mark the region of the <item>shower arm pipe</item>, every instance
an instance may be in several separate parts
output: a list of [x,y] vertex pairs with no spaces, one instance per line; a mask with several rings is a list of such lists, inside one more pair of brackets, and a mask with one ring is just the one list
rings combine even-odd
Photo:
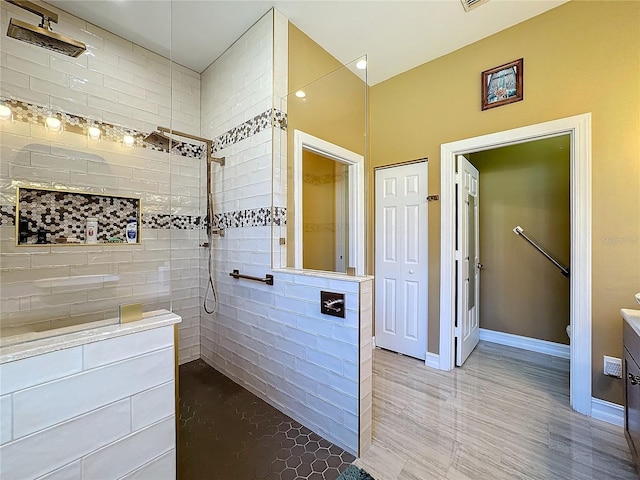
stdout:
[[215,162],[223,166],[225,165],[225,157],[216,158],[212,156],[212,140],[206,139],[205,138],[182,132],[159,126],[158,125],[158,130],[165,133],[171,134],[190,139],[206,143],[207,151],[207,163]]
[[225,157],[216,158],[212,156],[212,141],[201,137],[163,127],[158,126],[158,131],[202,142],[206,143],[207,165],[207,212],[206,216],[207,234],[210,236],[213,231],[212,225],[213,219],[213,201],[211,191],[211,165],[213,161],[223,166],[225,165]]
[[516,226],[513,230],[514,234],[521,236],[542,254],[556,266],[561,272],[565,277],[569,278],[569,269],[563,266],[556,260],[538,245],[525,234],[523,228],[520,226]]
[[45,20],[58,24],[58,14],[47,9],[30,1],[26,0],[5,0],[8,2],[15,5],[36,15],[42,17],[44,24]]

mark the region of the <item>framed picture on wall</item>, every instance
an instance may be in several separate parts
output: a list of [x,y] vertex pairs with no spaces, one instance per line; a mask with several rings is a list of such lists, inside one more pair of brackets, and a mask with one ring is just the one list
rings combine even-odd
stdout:
[[482,110],[496,107],[512,103],[523,100],[523,58],[505,64],[482,72],[481,77],[481,84]]

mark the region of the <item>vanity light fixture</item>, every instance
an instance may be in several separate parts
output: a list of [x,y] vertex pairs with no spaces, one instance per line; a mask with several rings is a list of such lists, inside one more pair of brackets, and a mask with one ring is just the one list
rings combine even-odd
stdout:
[[3,120],[11,120],[12,118],[12,113],[11,108],[3,104],[0,104],[0,119]]
[[56,116],[52,114],[48,114],[46,118],[45,123],[45,128],[49,131],[54,132],[58,132],[58,133],[62,131],[62,121]]
[[305,91],[299,90],[295,92],[295,96],[299,98],[304,98],[306,97],[306,93],[304,92]]
[[123,142],[124,146],[129,147],[133,147],[135,142],[135,138],[130,134],[125,134],[123,138]]
[[92,140],[99,140],[101,136],[101,131],[97,126],[93,125],[88,127],[87,132],[88,138]]
[[360,59],[356,64],[356,68],[360,70],[362,70],[366,69],[367,65],[367,60],[365,59]]

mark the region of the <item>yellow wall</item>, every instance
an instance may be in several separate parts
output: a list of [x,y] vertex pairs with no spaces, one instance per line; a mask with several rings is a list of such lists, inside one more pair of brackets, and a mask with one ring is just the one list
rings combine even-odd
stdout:
[[361,155],[365,155],[366,101],[366,86],[364,82],[290,22],[289,27],[289,90],[292,94],[301,88],[308,95],[302,100],[290,94],[287,102],[289,142],[292,146],[293,129],[298,129],[357,153]]
[[[593,278],[593,396],[622,404],[621,381],[602,376],[602,355],[622,356],[620,307],[637,308],[633,296],[640,286],[640,1],[574,1],[372,87],[370,91],[370,158],[372,167],[427,156],[429,160],[429,194],[440,192],[440,144],[588,112],[592,112]],[[524,56],[524,101],[484,111],[480,110],[480,72]],[[429,352],[437,352],[439,330],[440,204],[429,202]]]
[[480,240],[480,262],[485,265],[481,272],[480,291],[480,328],[565,344],[570,343],[566,331],[570,316],[569,299],[569,280],[548,260],[524,240],[511,231],[517,225],[522,226],[528,236],[546,250],[563,265],[570,265],[570,198],[569,191],[570,177],[570,137],[566,135],[537,141],[470,154],[468,159],[479,170],[480,180],[479,198]]
[[303,213],[304,217],[303,228],[303,268],[316,270],[335,271],[336,224],[335,161],[309,151],[303,151]]
[[[288,126],[287,131],[288,142],[286,160],[287,158],[288,181],[290,185],[292,181],[293,149],[293,136],[296,129],[365,156],[366,144],[365,140],[367,88],[365,83],[348,68],[344,66],[294,25],[289,22],[288,69],[288,82],[290,94],[287,100]],[[293,238],[293,188],[288,188],[287,254],[289,266],[293,266],[294,251]],[[301,100],[292,94],[301,88],[307,96]]]

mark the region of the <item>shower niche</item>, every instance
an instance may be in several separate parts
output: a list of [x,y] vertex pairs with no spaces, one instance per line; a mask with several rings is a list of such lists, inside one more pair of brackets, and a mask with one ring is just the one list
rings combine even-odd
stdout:
[[[92,245],[133,245],[141,243],[141,200],[137,198],[64,190],[18,187],[16,207],[16,246],[38,246],[47,245],[51,246]],[[88,222],[98,222],[94,242],[86,241]],[[131,229],[135,228],[135,242],[127,242],[127,228]]]

